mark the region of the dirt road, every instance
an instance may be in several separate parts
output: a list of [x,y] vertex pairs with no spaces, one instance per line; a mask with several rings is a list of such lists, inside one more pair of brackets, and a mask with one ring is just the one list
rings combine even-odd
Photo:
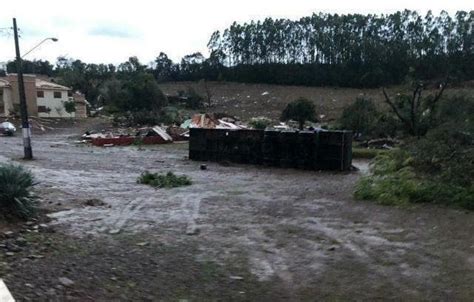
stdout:
[[[207,171],[201,171],[198,163],[187,160],[187,144],[140,147],[99,148],[73,144],[79,129],[65,129],[54,133],[34,137],[35,162],[21,163],[30,168],[40,182],[37,189],[42,198],[42,207],[50,210],[52,232],[32,232],[21,235],[27,240],[26,247],[11,257],[0,255],[2,277],[18,300],[87,300],[201,301],[218,300],[271,301],[356,300],[413,300],[472,301],[474,294],[474,213],[428,206],[401,209],[354,201],[352,197],[353,186],[361,173],[311,172],[238,165],[224,166],[209,162]],[[193,185],[181,188],[156,190],[136,183],[136,178],[145,170],[186,174],[192,178]],[[0,163],[20,158],[22,150],[20,137],[0,138]],[[88,199],[98,199],[106,205],[89,206],[85,204]],[[364,169],[367,162],[355,162]]]

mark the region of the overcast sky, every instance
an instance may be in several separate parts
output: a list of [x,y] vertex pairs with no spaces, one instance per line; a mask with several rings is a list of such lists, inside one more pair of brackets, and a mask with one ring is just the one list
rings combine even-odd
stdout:
[[[46,43],[29,55],[27,59],[47,59],[55,63],[57,56],[67,56],[88,62],[116,64],[125,61],[131,56],[136,56],[144,63],[151,62],[162,50],[176,61],[186,54],[199,51],[207,55],[207,43],[213,31],[226,29],[233,21],[243,22],[271,17],[280,17],[296,19],[314,12],[349,13],[388,13],[407,8],[424,13],[430,9],[437,15],[443,9],[453,13],[458,10],[474,10],[474,0],[398,0],[394,1],[372,0],[333,0],[329,1],[307,0],[232,0],[170,0],[166,1],[152,0],[107,1],[103,0],[18,0],[16,1],[3,1],[0,10],[0,28],[11,27],[13,17],[16,17],[22,36],[20,42],[23,53],[46,37],[57,37],[60,41]],[[0,62],[11,60],[14,56],[13,37],[3,30],[0,34]]]

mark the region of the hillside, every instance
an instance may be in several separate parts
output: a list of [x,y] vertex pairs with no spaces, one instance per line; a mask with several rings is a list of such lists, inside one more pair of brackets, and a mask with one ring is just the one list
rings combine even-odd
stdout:
[[[322,121],[328,122],[338,118],[344,107],[354,101],[357,97],[364,96],[373,99],[379,106],[384,107],[383,97],[381,89],[360,89],[329,87],[312,87],[259,84],[250,84],[227,82],[208,82],[207,84],[212,95],[213,107],[205,109],[210,112],[226,113],[237,117],[244,121],[256,116],[265,116],[276,120],[280,117],[281,112],[288,103],[299,97],[304,97],[315,102],[317,113]],[[189,87],[194,88],[199,94],[204,95],[204,84],[197,82],[171,82],[160,84],[160,87],[166,95],[175,95],[180,91],[184,91]],[[474,94],[474,87],[466,87],[464,88],[454,88],[447,91],[447,94],[461,93]],[[389,93],[394,94],[402,91],[402,87],[393,87],[388,89]]]

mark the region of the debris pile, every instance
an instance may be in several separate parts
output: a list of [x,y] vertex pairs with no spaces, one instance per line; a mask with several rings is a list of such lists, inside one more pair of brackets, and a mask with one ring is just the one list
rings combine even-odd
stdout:
[[132,127],[126,128],[118,128],[103,130],[99,132],[91,131],[86,132],[78,143],[90,143],[95,146],[109,147],[114,146],[125,146],[135,144],[139,145],[160,144],[164,144],[181,141],[185,141],[189,140],[189,129],[195,128],[212,129],[224,129],[231,130],[246,129],[246,126],[239,124],[234,118],[226,117],[219,119],[213,115],[207,114],[195,114],[192,118],[185,121],[179,126],[172,125],[167,127],[165,126],[159,126],[136,128]]
[[3,122],[1,123],[0,124],[0,134],[7,136],[13,136],[16,131],[16,128],[12,123],[8,122]]
[[104,131],[101,133],[86,132],[82,137],[84,142],[89,142],[94,145],[103,147],[112,146],[125,146],[135,144],[142,144],[146,145],[153,144],[165,144],[173,142],[173,138],[160,126],[156,126],[152,127],[147,127],[135,129],[136,128],[118,129],[111,131]]
[[237,123],[235,119],[231,119],[227,117],[220,119],[218,119],[213,116],[209,114],[195,114],[191,119],[187,120],[181,124],[181,128],[187,129],[192,128],[216,129],[245,129],[245,126]]

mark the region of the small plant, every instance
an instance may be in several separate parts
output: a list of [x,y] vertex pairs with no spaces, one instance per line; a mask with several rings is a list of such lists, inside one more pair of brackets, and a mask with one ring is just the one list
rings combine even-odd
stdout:
[[198,109],[202,108],[204,104],[203,105],[204,100],[202,96],[197,93],[192,87],[188,87],[186,94],[187,98],[186,107],[190,109]]
[[5,218],[16,217],[14,218],[26,219],[33,216],[36,212],[35,196],[31,192],[32,187],[35,185],[34,178],[31,172],[18,165],[9,164],[0,165],[0,204],[1,212]]
[[257,118],[252,118],[249,123],[250,126],[255,129],[260,130],[264,130],[269,126],[271,125],[272,121],[269,119],[265,117],[255,117]]
[[353,130],[356,134],[364,136],[371,134],[371,133],[375,127],[378,115],[379,115],[373,101],[369,99],[358,97],[354,103],[350,105],[345,108],[341,117],[339,121],[342,128],[349,130]]
[[64,102],[64,108],[67,113],[71,115],[72,113],[76,112],[76,108],[75,103],[74,101],[68,101]]
[[281,118],[282,121],[294,120],[299,123],[299,129],[302,130],[306,121],[317,121],[316,117],[315,108],[314,104],[310,101],[304,98],[300,98],[290,103],[289,103],[282,113]]
[[173,172],[169,172],[165,174],[152,173],[148,171],[144,171],[137,180],[137,183],[150,185],[150,186],[158,188],[171,188],[185,186],[193,184],[191,180],[187,175],[176,176]]

